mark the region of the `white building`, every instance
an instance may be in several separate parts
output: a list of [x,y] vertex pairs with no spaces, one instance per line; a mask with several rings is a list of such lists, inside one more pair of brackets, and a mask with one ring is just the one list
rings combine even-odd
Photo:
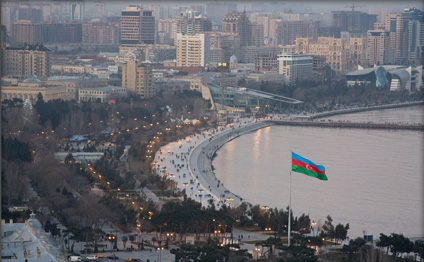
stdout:
[[108,100],[128,95],[127,94],[127,89],[123,87],[113,86],[107,86],[109,87],[89,88],[83,88],[79,89],[78,94],[78,101],[90,102],[91,101],[95,102],[98,101],[102,103],[108,102]]
[[312,77],[313,61],[313,57],[308,55],[302,54],[290,54],[284,53],[279,55],[277,60],[279,61],[278,66],[279,64],[279,71],[278,69],[279,74],[284,75],[286,83],[292,84],[296,82],[296,81],[300,81],[305,80]]
[[25,262],[23,261],[40,262],[49,261],[60,262],[65,261],[63,253],[54,245],[50,234],[44,232],[42,225],[35,217],[35,213],[32,213],[29,219],[23,223],[13,223],[13,221],[6,223],[3,219],[1,228],[2,240],[1,261],[14,261]]
[[176,58],[176,67],[192,67],[199,66],[204,67],[209,64],[210,58],[210,42],[208,34],[200,34],[184,35],[178,32],[176,40],[177,51]]

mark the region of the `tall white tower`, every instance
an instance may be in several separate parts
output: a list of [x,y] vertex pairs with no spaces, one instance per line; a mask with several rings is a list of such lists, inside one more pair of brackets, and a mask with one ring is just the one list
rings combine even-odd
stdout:
[[71,6],[71,20],[82,21],[83,21],[84,9],[84,2],[80,1],[78,2],[74,2]]

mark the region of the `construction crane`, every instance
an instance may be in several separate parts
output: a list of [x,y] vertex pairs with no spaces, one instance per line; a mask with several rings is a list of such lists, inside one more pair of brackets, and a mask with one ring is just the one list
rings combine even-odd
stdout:
[[355,6],[354,2],[351,6],[345,6],[345,8],[352,8],[352,12],[353,12],[355,7],[367,7],[365,6]]

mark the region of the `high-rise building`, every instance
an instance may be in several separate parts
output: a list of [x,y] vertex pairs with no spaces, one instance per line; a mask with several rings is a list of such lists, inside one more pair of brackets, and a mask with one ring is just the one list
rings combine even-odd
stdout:
[[332,11],[332,27],[336,27],[341,29],[341,31],[358,32],[365,32],[374,28],[374,23],[377,22],[377,15],[373,14],[368,14],[358,11]]
[[176,37],[177,31],[177,19],[171,18],[167,19],[165,19],[159,20],[158,25],[158,32],[166,32],[172,40],[173,42]]
[[276,43],[283,45],[288,45],[295,44],[295,40],[299,37],[305,37],[316,38],[318,33],[317,32],[317,28],[314,23],[307,22],[301,21],[283,21],[278,24],[276,34]]
[[192,18],[185,18],[177,19],[176,26],[177,33],[188,34],[203,32],[208,31],[212,31],[212,26],[211,22],[208,18],[204,17],[194,17]]
[[8,38],[7,29],[5,25],[1,25],[1,41],[0,41],[2,44],[7,43],[8,43]]
[[159,20],[164,19],[168,19],[169,17],[169,6],[165,5],[152,5],[152,3],[149,7],[152,12],[153,16],[157,19]]
[[249,31],[248,40],[248,44],[254,46],[260,46],[264,45],[264,27],[263,25],[254,23],[255,24],[249,24]]
[[241,54],[240,42],[240,38],[239,34],[235,33],[225,32],[219,32],[213,31],[211,32],[204,32],[209,36],[210,42],[210,62],[218,63],[223,62],[229,62],[232,55],[239,57]]
[[424,57],[424,14],[422,11],[415,8],[409,8],[404,10],[403,15],[408,17],[408,62],[414,64],[420,64],[420,63]]
[[43,23],[42,26],[43,37],[42,38],[43,43],[82,43],[82,26],[79,22],[63,23],[54,23],[48,22],[50,23]]
[[7,30],[11,31],[12,16],[13,18],[12,8],[6,6],[2,6],[1,9],[1,25],[2,25],[6,26]]
[[138,95],[142,98],[150,98],[155,96],[155,89],[153,85],[153,73],[151,67],[143,64],[137,64],[137,61],[132,60],[122,65],[122,86],[126,88],[129,92],[134,93]]
[[71,4],[71,20],[82,21],[83,21],[84,15],[84,2],[82,1],[78,2],[76,2]]
[[369,65],[383,65],[388,64],[388,52],[390,49],[390,32],[380,29],[374,30],[369,30],[367,34],[367,59]]
[[39,44],[43,43],[42,27],[42,23],[32,23],[31,21],[21,20],[21,21],[14,23],[12,23],[11,28],[11,40],[10,38],[11,43],[23,44],[25,43],[30,45],[35,44]]
[[41,9],[31,8],[33,7],[30,7],[26,8],[19,8],[18,11],[18,19],[21,20],[26,20],[30,21],[34,23],[41,23],[42,21],[42,13]]
[[119,23],[91,23],[83,24],[82,27],[82,42],[88,44],[119,44]]
[[155,39],[155,18],[152,14],[152,11],[146,10],[139,6],[129,6],[126,10],[122,10],[121,23],[121,44],[153,44]]
[[390,14],[386,16],[385,29],[390,33],[390,44],[391,48],[390,53],[394,53],[396,64],[406,64],[410,63],[415,64],[419,64],[422,58],[424,42],[424,23],[423,12],[415,8],[407,8],[397,14]]
[[240,36],[240,40],[241,46],[245,46],[248,45],[249,29],[249,24],[250,22],[247,17],[245,12],[232,12],[225,15],[222,19],[222,31],[225,32],[238,33]]
[[42,45],[27,45],[22,48],[17,48],[9,47],[4,50],[3,65],[2,69],[4,75],[33,76],[42,77],[46,77],[50,75],[51,64],[50,59],[50,51]]
[[178,32],[176,40],[177,53],[176,56],[176,66],[181,67],[197,67],[199,66],[204,67],[209,64],[210,58],[210,42],[208,34],[202,34],[184,35]]
[[308,79],[312,77],[313,61],[313,57],[308,55],[302,54],[283,54],[278,55],[279,67],[279,74],[284,75],[286,83],[293,84],[299,81]]

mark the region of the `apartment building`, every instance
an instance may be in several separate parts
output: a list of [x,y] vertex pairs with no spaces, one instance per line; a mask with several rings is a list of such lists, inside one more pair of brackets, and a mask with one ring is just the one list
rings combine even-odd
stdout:
[[209,36],[205,34],[200,34],[184,35],[178,32],[176,40],[177,53],[176,56],[176,67],[197,67],[199,66],[204,67],[209,64],[210,60],[210,43]]
[[151,98],[156,95],[155,89],[153,83],[153,73],[151,67],[143,64],[138,65],[136,61],[129,61],[122,65],[122,87],[127,88],[128,92],[136,94],[143,98]]
[[3,75],[33,76],[42,77],[46,77],[50,75],[51,65],[51,61],[50,50],[46,48],[42,45],[26,45],[25,47],[21,48],[8,47],[4,50],[2,62],[3,64]]

